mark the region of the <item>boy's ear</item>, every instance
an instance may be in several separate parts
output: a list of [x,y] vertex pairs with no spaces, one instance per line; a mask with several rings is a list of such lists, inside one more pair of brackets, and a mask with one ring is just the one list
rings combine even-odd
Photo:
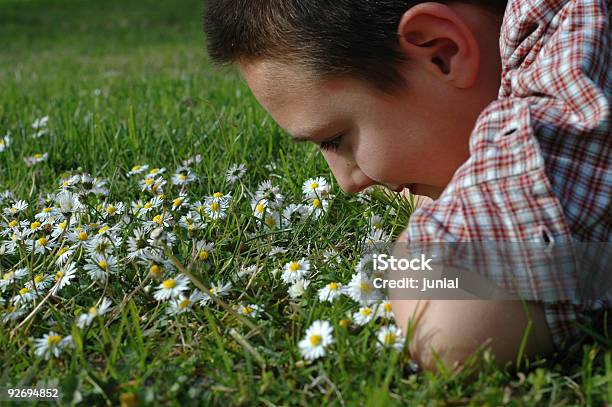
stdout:
[[480,62],[480,49],[478,43],[470,29],[459,15],[450,7],[441,3],[426,2],[412,7],[404,13],[398,26],[398,33],[400,50],[409,61],[418,63],[437,76],[459,88],[470,88],[477,79]]

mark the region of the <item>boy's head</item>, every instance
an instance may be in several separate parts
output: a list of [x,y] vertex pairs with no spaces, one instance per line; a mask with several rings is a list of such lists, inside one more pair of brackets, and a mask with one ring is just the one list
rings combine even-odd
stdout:
[[496,97],[500,81],[499,32],[506,0],[466,0],[446,3],[397,0],[208,0],[205,21],[209,53],[214,61],[237,64],[256,98],[278,123],[294,137],[315,142],[319,145],[342,189],[348,192],[356,192],[372,184],[381,184],[393,187],[412,184],[412,192],[435,196],[443,189],[456,169],[468,156],[468,138],[477,116],[486,105]]

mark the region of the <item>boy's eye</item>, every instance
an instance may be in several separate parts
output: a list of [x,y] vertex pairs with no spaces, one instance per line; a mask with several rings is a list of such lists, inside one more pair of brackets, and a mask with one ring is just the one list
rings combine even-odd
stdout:
[[335,150],[339,147],[340,141],[342,137],[342,134],[335,136],[333,139],[321,142],[319,146],[321,150]]

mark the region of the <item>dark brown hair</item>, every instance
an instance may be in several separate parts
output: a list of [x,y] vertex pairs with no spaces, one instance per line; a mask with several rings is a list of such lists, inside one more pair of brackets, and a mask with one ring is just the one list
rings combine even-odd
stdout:
[[[282,62],[296,62],[316,74],[323,76],[350,74],[361,78],[385,89],[402,80],[394,65],[403,59],[399,51],[396,31],[402,14],[411,7],[422,2],[418,0],[207,0],[204,21],[208,52],[213,61],[219,63],[234,63],[241,59],[269,58]],[[498,16],[503,15],[508,0],[456,0],[460,2],[479,5]],[[451,1],[438,1],[445,4]]]

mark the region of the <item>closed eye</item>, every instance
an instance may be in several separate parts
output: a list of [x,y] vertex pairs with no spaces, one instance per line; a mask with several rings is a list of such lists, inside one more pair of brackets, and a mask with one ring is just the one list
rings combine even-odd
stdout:
[[337,150],[340,144],[340,141],[343,135],[344,134],[340,134],[329,140],[328,140],[321,142],[319,146],[321,150],[331,150],[333,151]]

